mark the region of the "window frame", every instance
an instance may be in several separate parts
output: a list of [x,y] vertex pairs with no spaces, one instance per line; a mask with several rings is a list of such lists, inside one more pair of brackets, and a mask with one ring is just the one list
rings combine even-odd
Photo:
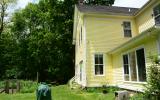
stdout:
[[[135,48],[134,48],[126,52],[121,54],[122,55],[121,59],[122,57],[122,67],[123,77],[123,81],[129,83],[138,83],[142,84],[140,83],[145,84],[147,83],[147,71],[146,58],[146,54],[144,46],[140,46]],[[144,82],[139,80],[139,73],[137,61],[137,56],[136,51],[142,49],[144,50],[144,61],[145,59],[144,63],[145,61],[146,75],[146,81],[144,81]],[[135,56],[136,60],[135,58],[136,64],[136,71],[137,81],[132,81],[131,78],[131,73],[130,69],[131,71],[130,66],[130,62],[129,58],[130,60],[129,55],[130,52],[134,52],[135,54]],[[129,63],[128,61],[129,65],[129,81],[126,81],[125,79],[124,68],[123,57],[124,55],[128,55],[128,57]]]
[[160,8],[160,4],[157,4],[153,9],[153,13],[154,21],[156,26],[160,26],[160,21],[159,24],[156,24],[156,18],[158,18],[159,17],[160,19],[160,9],[159,10],[159,14],[157,15],[155,15],[155,10],[159,5],[159,9]]
[[[131,38],[132,36],[132,30],[131,26],[132,28],[131,21],[123,21],[123,25],[122,23],[123,29],[123,34],[125,38]],[[130,27],[128,28],[129,27],[125,27],[125,23],[129,23]],[[130,35],[127,34],[126,31],[130,31]]]
[[[131,77],[130,78],[130,64],[129,59],[130,61],[129,56],[129,54],[123,54],[122,56],[123,62],[123,80],[125,80],[125,75],[129,75],[129,81]],[[124,60],[123,57],[126,55],[127,56],[128,64],[124,64]],[[125,74],[124,66],[127,65],[128,67],[128,72],[129,74]]]
[[[93,71],[94,69],[93,73],[94,71],[94,76],[105,76],[105,55],[102,53],[97,53],[93,54]],[[95,64],[95,55],[102,55],[103,59],[103,64]],[[98,65],[103,65],[103,74],[96,74],[95,71],[96,73],[95,66]]]

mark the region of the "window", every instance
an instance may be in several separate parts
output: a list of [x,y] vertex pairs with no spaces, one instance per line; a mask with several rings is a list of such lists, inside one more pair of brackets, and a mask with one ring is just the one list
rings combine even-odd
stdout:
[[130,52],[129,55],[130,69],[131,82],[132,81],[137,81],[137,75],[136,62],[136,57],[135,52]]
[[128,55],[123,55],[123,59],[124,71],[124,79],[125,81],[129,81],[129,66]]
[[80,39],[81,35],[79,32],[79,47],[81,42],[80,40],[82,39]]
[[80,81],[82,81],[82,72],[83,62],[82,60],[79,64],[80,68],[79,66],[80,70]]
[[124,37],[132,37],[131,28],[131,23],[129,22],[123,22],[124,33]]
[[81,45],[82,41],[82,37],[83,39],[82,34],[83,30],[82,32],[82,27],[81,27],[79,35],[79,45]]
[[134,81],[145,82],[146,80],[146,71],[145,60],[144,49],[142,48],[124,55],[123,54],[123,59],[124,75],[124,80],[127,81]]
[[138,72],[139,81],[143,81],[142,82],[146,81],[146,71],[145,62],[144,49],[140,49],[136,51],[137,58]]
[[94,57],[95,62],[94,63],[95,71],[95,75],[103,75],[104,73],[103,69],[104,71],[103,66],[104,68],[103,55],[104,54],[95,54]]
[[153,9],[153,10],[155,21],[155,25],[160,25],[160,4]]
[[81,44],[82,42],[82,26],[81,28]]

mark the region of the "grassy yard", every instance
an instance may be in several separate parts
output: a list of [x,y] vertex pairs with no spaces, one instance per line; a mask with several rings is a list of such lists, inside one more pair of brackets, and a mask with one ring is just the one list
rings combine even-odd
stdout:
[[[52,96],[53,100],[114,100],[114,94],[112,93],[105,94],[99,93],[92,93],[84,92],[76,90],[70,90],[66,85],[62,85],[60,86],[52,87]],[[27,93],[23,94],[12,94],[14,95],[8,94],[10,95],[4,94],[0,94],[0,100],[36,100],[35,93]]]

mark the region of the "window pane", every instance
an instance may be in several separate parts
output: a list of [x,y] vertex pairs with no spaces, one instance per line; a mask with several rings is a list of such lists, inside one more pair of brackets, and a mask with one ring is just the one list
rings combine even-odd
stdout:
[[103,64],[103,55],[101,53],[99,56],[99,64]]
[[82,41],[82,26],[81,28],[81,43]]
[[95,64],[98,64],[99,63],[98,59],[98,55],[96,53],[95,56]]
[[103,65],[99,65],[100,69],[100,74],[103,75]]
[[103,65],[95,65],[95,75],[102,75],[103,73]]
[[129,66],[128,65],[124,65],[124,74],[129,74]]
[[155,18],[155,23],[156,25],[160,25],[160,15]]
[[131,30],[124,30],[124,37],[132,37]]
[[130,30],[131,27],[130,22],[125,22],[123,23],[124,27],[125,28],[129,28]]
[[156,15],[160,14],[160,5],[159,5],[155,7],[154,10],[154,16],[158,16]]
[[142,82],[146,81],[146,69],[145,62],[144,49],[141,49],[136,51],[137,57],[138,71],[139,81],[143,81]]
[[135,56],[135,52],[130,52],[132,53],[129,53],[130,66],[131,80],[132,81],[137,81],[137,74],[136,63]]
[[128,55],[123,55],[123,62],[124,64],[128,64]]
[[129,75],[128,74],[124,74],[124,79],[125,81],[129,81]]

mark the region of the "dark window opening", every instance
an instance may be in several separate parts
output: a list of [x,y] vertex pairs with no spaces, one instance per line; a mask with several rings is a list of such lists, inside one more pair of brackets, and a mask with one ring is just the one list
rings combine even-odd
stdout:
[[131,27],[131,23],[129,22],[123,22],[124,33],[124,37],[132,37]]

